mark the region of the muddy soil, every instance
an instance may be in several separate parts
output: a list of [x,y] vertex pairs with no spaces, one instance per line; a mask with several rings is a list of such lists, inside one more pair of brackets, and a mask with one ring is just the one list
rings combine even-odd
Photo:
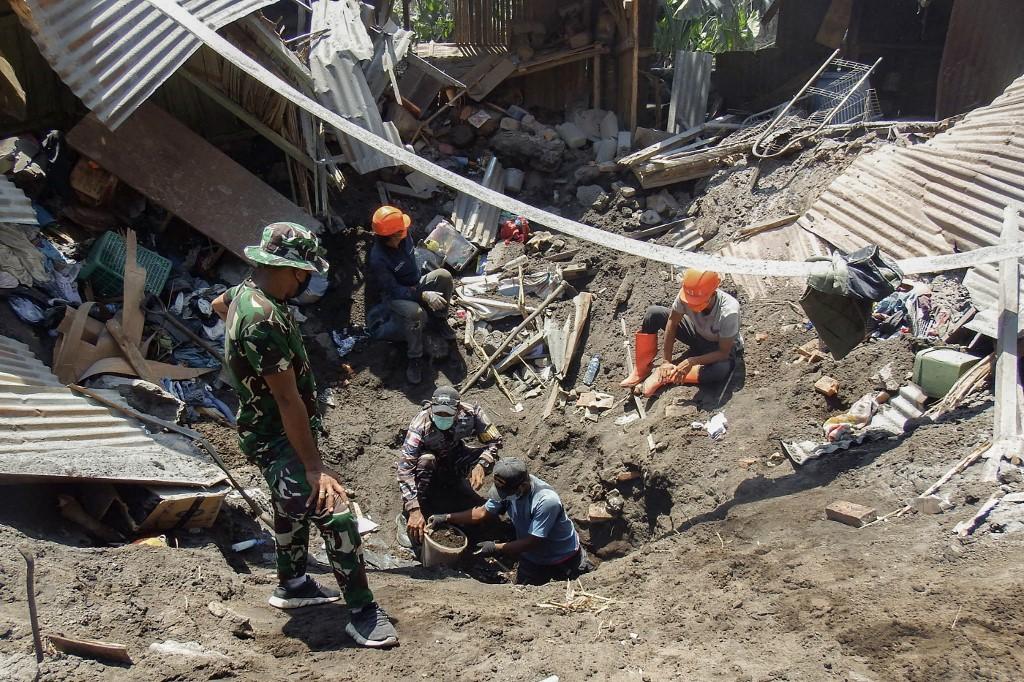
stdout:
[[[872,376],[887,363],[901,380],[912,367],[913,349],[901,339],[865,343],[840,362],[794,364],[796,347],[816,337],[792,304],[800,290],[785,287],[755,306],[726,279],[723,287],[741,298],[746,351],[728,389],[671,388],[647,402],[648,421],[616,426],[621,405],[588,423],[568,404],[542,422],[544,396],[526,400],[518,413],[490,382],[466,392],[465,399],[482,404],[505,436],[504,456],[519,456],[559,492],[598,568],[567,593],[565,584],[530,587],[483,583],[457,571],[409,566],[370,569],[370,582],[378,600],[396,620],[402,646],[387,652],[360,650],[343,634],[348,612],[340,603],[283,612],[265,604],[276,582],[271,544],[232,553],[230,543],[263,536],[241,505],[232,500],[212,530],[178,534],[176,547],[99,548],[57,515],[53,489],[38,485],[6,489],[0,508],[0,635],[0,667],[4,679],[31,679],[34,668],[19,544],[37,556],[36,589],[43,632],[124,643],[135,661],[130,668],[49,652],[41,669],[46,680],[377,680],[410,679],[531,681],[557,674],[562,680],[1015,680],[1024,678],[1024,619],[1020,607],[1023,534],[980,533],[962,540],[952,531],[996,490],[974,467],[942,489],[954,508],[936,516],[909,514],[857,530],[825,519],[824,507],[840,499],[872,506],[882,515],[900,508],[992,434],[991,401],[976,401],[938,424],[918,423],[907,437],[872,443],[794,468],[778,456],[780,439],[817,439],[821,423],[879,385]],[[363,322],[366,240],[353,207],[348,232],[329,239],[335,286],[310,312],[305,332],[321,389],[331,388],[336,405],[324,404],[323,451],[367,513],[383,527],[365,542],[376,555],[406,556],[395,540],[394,518],[401,511],[394,471],[405,428],[436,385],[459,383],[476,364],[460,347],[432,365],[419,387],[404,383],[404,351],[396,345],[361,342],[343,360],[316,335]],[[679,288],[672,268],[579,245],[594,274],[578,285],[596,296],[578,366],[599,352],[604,360],[593,389],[620,396],[625,367],[620,317],[635,331],[648,304],[669,304]],[[200,425],[244,484],[263,490],[263,479],[238,450],[232,432],[216,425]],[[779,172],[794,173],[795,207],[824,186],[783,165],[762,171],[759,187]],[[742,178],[734,177],[734,187],[695,209],[697,218],[723,224],[727,193],[737,194]],[[153,653],[148,646],[168,640],[199,643],[208,653],[201,657]],[[623,500],[622,513],[609,522],[590,523],[587,508],[610,497]],[[214,600],[250,620],[254,637],[240,640],[233,623],[210,612]],[[726,436],[717,442],[692,425],[722,411],[730,421]],[[811,388],[823,373],[839,380],[840,394],[828,400]],[[751,222],[745,193],[734,200],[732,229]],[[613,300],[627,277],[633,280],[625,305]],[[328,567],[314,560],[309,570],[330,584]],[[731,169],[710,180],[722,186],[744,169]],[[573,309],[568,299],[552,308],[559,321]],[[311,554],[323,558],[321,540],[313,533]],[[659,448],[649,453],[644,430],[648,427]],[[354,195],[371,207],[377,199],[368,191]],[[438,207],[419,208],[428,220]]]
[[436,543],[445,547],[452,548],[460,548],[465,546],[466,540],[465,535],[456,529],[449,527],[440,527],[430,533],[430,539]]

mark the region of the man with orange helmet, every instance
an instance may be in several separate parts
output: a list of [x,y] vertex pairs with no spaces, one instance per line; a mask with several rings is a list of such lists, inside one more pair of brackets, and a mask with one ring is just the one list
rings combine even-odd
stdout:
[[[711,384],[725,381],[735,364],[737,352],[743,347],[740,333],[740,308],[735,298],[719,289],[720,277],[716,272],[688,269],[684,274],[679,294],[670,309],[663,306],[653,305],[648,308],[640,330],[635,336],[635,370],[620,386],[641,390],[648,398],[663,386],[678,384]],[[674,344],[677,339],[687,344],[688,349],[680,363],[673,363]],[[658,346],[658,329],[664,329],[665,336],[660,366],[652,373]]]
[[422,276],[414,254],[414,244],[409,232],[412,218],[394,206],[382,206],[373,214],[372,227],[375,237],[368,259],[369,283],[373,292],[379,296],[379,302],[367,312],[367,329],[373,338],[406,342],[408,362],[406,376],[408,383],[417,384],[422,380],[423,334],[427,322],[432,321],[439,334],[447,340],[455,339],[455,334],[447,320],[449,303],[454,290],[454,282],[448,270],[436,269]]

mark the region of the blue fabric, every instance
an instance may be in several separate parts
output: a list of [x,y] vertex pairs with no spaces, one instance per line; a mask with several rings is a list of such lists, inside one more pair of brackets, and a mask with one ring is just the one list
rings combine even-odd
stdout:
[[578,536],[572,522],[568,518],[558,495],[550,486],[540,479],[531,475],[531,491],[515,500],[488,499],[484,506],[487,512],[495,516],[506,514],[515,529],[517,540],[531,535],[544,540],[537,550],[522,553],[522,557],[536,564],[549,565],[560,563],[575,553],[580,547]]
[[395,249],[389,248],[380,237],[375,237],[368,260],[368,275],[371,285],[382,302],[393,300],[418,300],[418,287],[420,279],[414,253],[414,246],[412,238],[408,236]]

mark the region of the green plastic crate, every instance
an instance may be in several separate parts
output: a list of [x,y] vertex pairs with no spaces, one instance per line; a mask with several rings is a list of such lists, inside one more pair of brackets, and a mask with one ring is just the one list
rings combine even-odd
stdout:
[[[124,237],[116,232],[108,231],[95,242],[79,274],[78,280],[91,280],[95,294],[101,297],[115,297],[123,293],[123,280],[126,255],[126,243]],[[172,265],[170,260],[139,245],[137,249],[137,263],[146,269],[145,293],[159,294],[163,288],[171,271]]]

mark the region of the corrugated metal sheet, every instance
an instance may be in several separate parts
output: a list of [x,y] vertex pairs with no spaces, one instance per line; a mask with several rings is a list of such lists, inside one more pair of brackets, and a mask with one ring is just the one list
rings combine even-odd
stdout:
[[[353,0],[336,0],[331,2],[318,2],[314,4],[311,25],[312,32],[329,31],[330,40],[319,40],[310,52],[310,69],[313,77],[315,93],[321,104],[377,136],[387,139],[397,145],[403,144],[394,123],[383,121],[359,61],[373,58],[373,45],[366,30],[359,17],[358,3]],[[334,131],[345,152],[346,161],[361,174],[396,165],[391,159],[339,131]]]
[[705,122],[712,67],[712,57],[711,53],[680,51],[675,52],[673,58],[673,78],[670,103],[668,132],[678,133]]
[[1024,32],[1024,3],[1011,0],[956,0],[952,10],[937,85],[936,116],[942,118],[962,113],[992,100],[1015,78],[1024,71],[1024,52],[1021,48],[1021,36]]
[[0,223],[10,223],[38,225],[36,214],[28,197],[4,175],[0,175]]
[[[771,260],[806,260],[815,256],[827,256],[829,252],[827,244],[815,235],[792,223],[783,227],[755,235],[745,240],[731,243],[719,251],[721,256]],[[777,298],[779,289],[799,284],[790,278],[774,278],[749,275],[731,275],[736,285],[746,290],[750,298]]]
[[[34,356],[29,346],[0,335],[0,481],[64,479],[157,483],[191,486],[209,486],[225,479],[223,473],[206,459],[194,454],[186,454],[162,445],[135,424],[116,412],[76,394],[61,384],[48,368]],[[105,392],[115,399],[120,399],[116,392]]]
[[[456,229],[473,243],[484,248],[489,248],[497,242],[499,209],[460,191],[456,198],[452,216],[453,224]],[[503,191],[505,171],[496,157],[492,157],[480,184],[495,191]]]
[[[880,245],[890,256],[899,259],[969,250],[999,244],[1004,208],[1014,202],[1024,203],[1024,77],[1020,77],[989,105],[973,111],[953,128],[920,145],[906,148],[889,147],[861,157],[821,195],[797,224],[842,249],[851,250],[871,242]],[[975,269],[970,281],[980,309],[996,301],[997,267],[983,266]]]
[[[109,128],[114,129],[159,87],[201,45],[199,40],[144,0],[11,0],[11,5],[52,67],[72,90]],[[180,0],[180,4],[209,26],[219,28],[273,2],[273,0]]]

